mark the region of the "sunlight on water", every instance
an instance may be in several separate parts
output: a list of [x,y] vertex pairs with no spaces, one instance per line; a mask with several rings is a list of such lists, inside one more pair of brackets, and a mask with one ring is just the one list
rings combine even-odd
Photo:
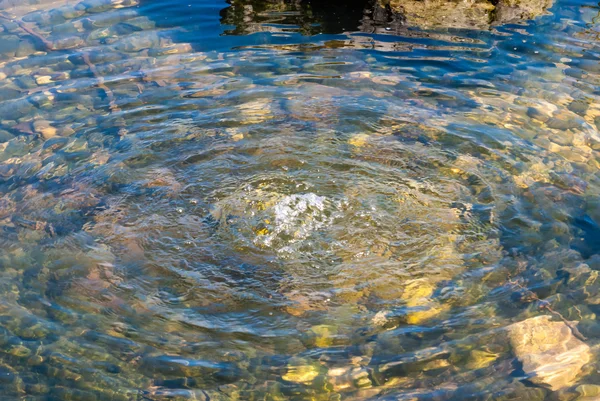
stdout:
[[2,400],[590,400],[600,395],[599,357],[600,251],[600,69],[598,4],[571,1],[356,1],[333,3],[305,1],[29,0],[0,0],[0,391]]

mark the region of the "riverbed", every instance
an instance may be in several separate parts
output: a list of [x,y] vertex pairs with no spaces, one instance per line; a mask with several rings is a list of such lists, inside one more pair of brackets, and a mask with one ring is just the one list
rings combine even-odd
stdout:
[[313,1],[28,0],[1,0],[0,7],[0,391],[3,400],[591,400],[600,395],[600,324],[595,313],[600,311],[600,6],[586,1],[467,3],[405,1],[400,4],[356,1],[326,5]]

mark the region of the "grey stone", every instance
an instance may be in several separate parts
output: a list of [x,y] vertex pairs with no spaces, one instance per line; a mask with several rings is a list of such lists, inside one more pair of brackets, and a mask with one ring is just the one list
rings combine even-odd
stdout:
[[17,49],[15,53],[16,57],[25,57],[29,56],[33,54],[37,51],[36,45],[32,40],[28,38],[29,39],[24,39],[20,41]]
[[13,135],[7,131],[4,130],[0,130],[0,143],[8,142],[10,140],[14,138],[14,135]]

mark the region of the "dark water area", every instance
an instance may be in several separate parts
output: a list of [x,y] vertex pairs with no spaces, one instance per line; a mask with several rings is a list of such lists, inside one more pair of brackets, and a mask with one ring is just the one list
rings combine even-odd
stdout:
[[600,179],[600,5],[587,1],[332,1],[0,0],[0,400],[40,401],[77,400],[549,400],[596,400],[600,395]]

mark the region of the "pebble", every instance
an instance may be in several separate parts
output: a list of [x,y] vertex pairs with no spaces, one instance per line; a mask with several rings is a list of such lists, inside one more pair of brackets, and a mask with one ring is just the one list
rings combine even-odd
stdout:
[[43,138],[47,140],[48,139],[53,138],[57,133],[57,129],[51,126],[51,125],[48,121],[44,120],[38,120],[33,123],[34,131],[41,134]]
[[1,130],[0,128],[0,143],[8,142],[9,141],[14,138],[14,135],[8,132],[9,131]]
[[35,80],[38,85],[44,85],[53,82],[51,76],[43,75],[45,76],[37,76],[36,75]]
[[293,358],[290,362],[287,367],[287,372],[281,377],[285,381],[299,383],[309,383],[319,376],[320,370],[315,363],[301,358]]

